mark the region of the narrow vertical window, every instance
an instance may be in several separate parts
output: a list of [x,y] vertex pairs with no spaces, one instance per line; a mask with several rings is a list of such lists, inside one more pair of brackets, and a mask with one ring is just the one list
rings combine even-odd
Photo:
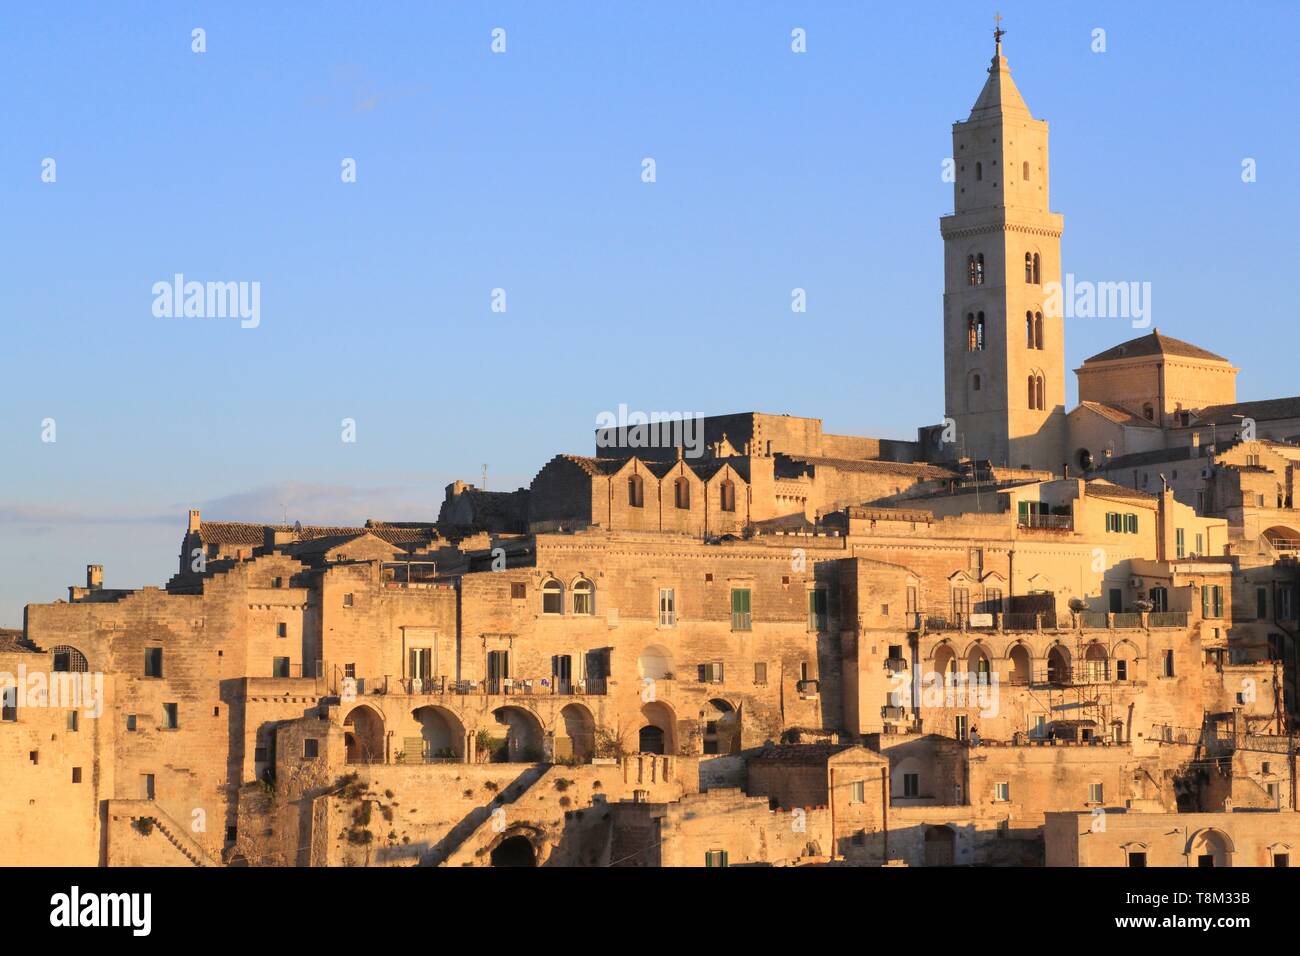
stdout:
[[1028,182],[1030,178],[1030,165],[1028,161],[1024,161],[1022,166],[1023,174],[1023,180]]
[[1042,313],[1035,313],[1034,318],[1034,347],[1041,351],[1044,347]]
[[1035,383],[1034,376],[1030,375],[1028,378],[1028,406],[1031,410],[1035,408]]
[[1036,379],[1036,397],[1037,403],[1036,408],[1039,410],[1045,410],[1044,380],[1040,375]]
[[976,340],[975,344],[976,350],[984,350],[985,346],[985,321],[984,312],[979,312],[976,323]]
[[976,181],[982,181],[982,163],[977,161],[975,165],[976,175]]
[[975,351],[977,339],[975,317],[973,313],[968,313],[966,317],[967,335],[967,343],[968,351]]
[[1032,258],[1032,254],[1027,252],[1025,255],[1025,280],[1026,284],[1032,284],[1033,279]]
[[976,255],[976,285],[982,285],[984,281],[984,255],[981,253]]
[[1033,285],[1041,284],[1040,271],[1040,258],[1039,254],[1035,253],[1032,260],[1033,270]]

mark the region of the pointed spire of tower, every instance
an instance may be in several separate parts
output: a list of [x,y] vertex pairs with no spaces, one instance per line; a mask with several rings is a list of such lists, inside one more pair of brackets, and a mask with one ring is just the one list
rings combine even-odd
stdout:
[[969,119],[974,120],[990,118],[1009,113],[1021,113],[1027,117],[1031,115],[1012,78],[1006,57],[1002,54],[1002,37],[1007,33],[999,27],[1002,19],[1000,13],[995,16],[995,53],[988,71],[989,76],[973,108]]

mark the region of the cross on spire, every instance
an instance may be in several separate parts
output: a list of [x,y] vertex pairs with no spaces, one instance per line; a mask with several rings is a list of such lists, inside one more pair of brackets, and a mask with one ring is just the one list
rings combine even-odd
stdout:
[[994,34],[995,40],[995,45],[1000,49],[1001,39],[1007,32],[1001,29],[1000,24],[1003,18],[999,11],[995,15],[995,30]]

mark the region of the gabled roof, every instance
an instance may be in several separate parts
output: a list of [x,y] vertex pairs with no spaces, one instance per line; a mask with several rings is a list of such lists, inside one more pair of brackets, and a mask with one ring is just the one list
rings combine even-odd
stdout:
[[1084,361],[1085,366],[1094,363],[1149,356],[1164,355],[1187,357],[1230,364],[1226,358],[1181,340],[1161,334],[1158,329],[1154,329],[1151,333],[1125,342],[1092,356]]
[[849,472],[885,474],[911,477],[920,480],[944,480],[958,477],[957,473],[949,469],[926,463],[911,463],[897,462],[875,459],[852,459],[799,455],[778,455],[792,461]]
[[1077,407],[1091,411],[1113,423],[1133,427],[1158,428],[1155,423],[1119,407],[1092,401],[1081,401]]
[[1104,479],[1092,479],[1084,483],[1087,496],[1114,499],[1130,499],[1148,502],[1156,502],[1156,496],[1139,490],[1115,484]]

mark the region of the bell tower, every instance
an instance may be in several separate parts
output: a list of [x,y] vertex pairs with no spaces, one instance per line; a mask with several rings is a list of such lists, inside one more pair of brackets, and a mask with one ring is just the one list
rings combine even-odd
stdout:
[[1048,123],[1033,117],[1015,85],[1002,50],[1002,29],[995,32],[995,51],[985,84],[967,120],[953,123],[954,213],[939,220],[945,249],[944,337],[946,417],[954,421],[956,447],[945,448],[949,456],[991,460],[994,465],[1025,466],[1059,472],[1066,459],[1064,318],[1045,314],[1047,284],[1060,282],[1060,238],[1064,219],[1049,210]]

